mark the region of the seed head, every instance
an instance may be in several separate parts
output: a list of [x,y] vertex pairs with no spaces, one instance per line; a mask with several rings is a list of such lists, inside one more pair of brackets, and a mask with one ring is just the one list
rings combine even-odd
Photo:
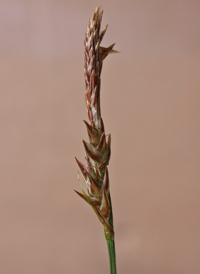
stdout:
[[82,193],[76,192],[83,199],[92,206],[98,217],[105,227],[108,232],[114,236],[114,232],[109,222],[111,211],[110,199],[108,170],[107,167],[108,166],[111,152],[110,145],[111,147],[111,137],[110,133],[106,138],[105,131],[100,109],[100,91],[101,73],[103,61],[107,56],[107,55],[118,51],[113,50],[114,44],[113,44],[107,48],[99,46],[108,27],[107,24],[103,31],[100,31],[103,12],[98,6],[94,12],[93,16],[89,20],[85,34],[84,47],[84,66],[85,88],[85,99],[87,111],[90,122],[90,124],[84,120],[87,130],[89,139],[89,143],[84,141],[83,142],[86,154],[86,159],[87,165],[85,166],[79,161],[76,159],[78,165],[81,171],[82,175],[87,187],[88,194],[86,194],[80,185]]
[[107,48],[99,46],[104,36],[107,29],[108,25],[106,25],[103,31],[100,31],[103,12],[98,5],[95,11],[87,26],[84,43],[84,66],[85,88],[85,98],[88,115],[90,121],[92,126],[98,129],[101,123],[100,98],[100,83],[101,79],[100,76],[102,68],[102,63],[108,54],[116,52],[117,51],[113,50],[114,44]]

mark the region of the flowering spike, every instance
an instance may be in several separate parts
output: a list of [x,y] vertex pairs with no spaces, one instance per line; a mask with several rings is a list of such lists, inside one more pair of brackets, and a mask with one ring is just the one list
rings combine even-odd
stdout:
[[101,33],[100,31],[101,23],[102,19],[103,11],[100,10],[100,6],[96,8],[92,18],[90,19],[86,30],[84,46],[85,50],[84,66],[85,86],[86,88],[85,93],[85,97],[88,115],[90,121],[92,126],[99,128],[101,118],[100,103],[100,98],[99,94],[100,88],[100,81],[101,81],[100,77],[102,66],[102,62],[110,52],[111,54],[117,51],[113,50],[114,44],[113,44],[107,48],[99,46],[107,29],[107,25]]
[[100,101],[101,71],[104,60],[109,54],[118,52],[113,49],[115,44],[113,44],[108,47],[102,47],[101,44],[103,38],[107,30],[108,26],[107,24],[101,32],[101,24],[103,12],[99,7],[97,7],[87,26],[84,43],[84,67],[85,89],[85,100],[89,122],[84,121],[86,126],[89,138],[89,143],[83,140],[83,144],[86,152],[85,158],[87,163],[86,166],[76,159],[78,165],[83,175],[87,188],[88,196],[84,191],[79,181],[82,192],[83,193],[75,192],[92,207],[105,229],[105,235],[107,240],[113,240],[114,236],[112,214],[109,185],[108,167],[111,151],[111,136],[110,134],[106,137],[103,120],[101,116]]

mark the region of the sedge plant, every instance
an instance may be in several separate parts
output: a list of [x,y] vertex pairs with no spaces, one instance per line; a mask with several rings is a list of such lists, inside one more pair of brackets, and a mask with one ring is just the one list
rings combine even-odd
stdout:
[[79,179],[79,184],[82,192],[75,191],[82,199],[90,205],[100,220],[104,227],[105,237],[107,242],[111,274],[116,274],[116,262],[115,249],[114,234],[113,217],[108,169],[111,152],[111,134],[106,135],[103,120],[101,116],[100,101],[100,95],[101,73],[104,59],[111,53],[118,52],[113,50],[114,44],[106,48],[101,46],[100,45],[102,40],[106,32],[108,25],[101,31],[101,24],[103,12],[100,7],[97,7],[94,12],[93,16],[89,20],[85,34],[84,47],[84,67],[85,89],[85,100],[89,122],[84,121],[88,134],[89,142],[83,141],[85,152],[86,165],[83,164],[76,158],[77,163],[79,167],[87,188],[87,194],[83,189]]

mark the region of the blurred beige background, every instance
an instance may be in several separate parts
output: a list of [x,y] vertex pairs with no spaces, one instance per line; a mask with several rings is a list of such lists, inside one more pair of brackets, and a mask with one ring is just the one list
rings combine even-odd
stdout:
[[[102,45],[107,46],[115,42],[120,54],[112,55],[106,59],[103,66],[101,95],[102,113],[106,128],[106,133],[112,133],[112,155],[109,167],[115,224],[118,273],[129,274],[200,274],[200,142],[200,1],[165,1],[109,1],[101,0],[104,11],[102,27],[108,23],[109,27]],[[78,168],[74,159],[74,155],[84,162],[84,151],[81,139],[87,140],[86,130],[82,120],[87,119],[84,101],[83,54],[83,40],[87,22],[99,1],[90,1],[32,0],[26,1],[0,0],[0,85],[1,89],[0,112],[0,219],[0,274],[24,274],[109,273],[109,269],[106,244],[102,227],[91,208],[74,193],[73,189],[79,189],[77,178]]]

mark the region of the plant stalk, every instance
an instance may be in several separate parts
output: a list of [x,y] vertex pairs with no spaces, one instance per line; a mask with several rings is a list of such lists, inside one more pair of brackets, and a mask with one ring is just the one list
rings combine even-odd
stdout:
[[111,239],[107,240],[108,251],[109,255],[110,271],[110,274],[115,274],[117,273],[116,264],[115,248],[115,244],[114,239]]
[[[110,274],[115,274],[117,273],[116,262],[116,257],[115,246],[114,235],[108,235],[110,234],[106,233],[106,229],[105,231],[105,235],[107,242],[108,251],[109,257],[110,270]],[[112,208],[111,197],[109,193],[109,199],[111,211],[110,214],[109,222],[111,226],[113,229],[114,231],[113,218]]]

